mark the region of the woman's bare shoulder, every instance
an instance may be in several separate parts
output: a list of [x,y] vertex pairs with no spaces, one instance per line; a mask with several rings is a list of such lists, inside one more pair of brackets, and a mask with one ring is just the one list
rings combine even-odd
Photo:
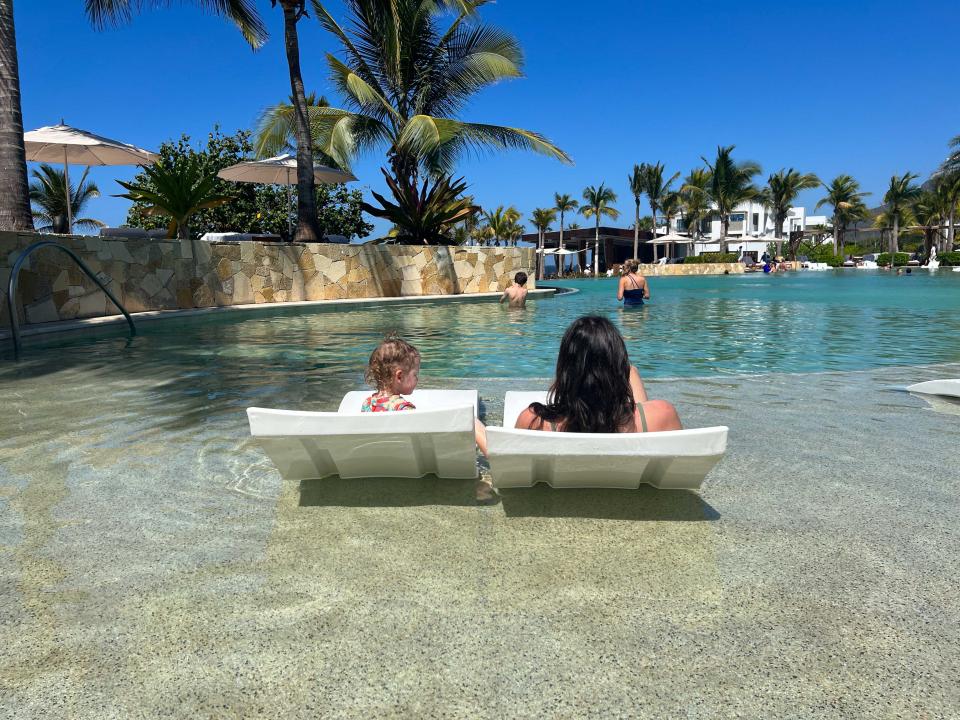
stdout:
[[544,424],[542,420],[531,407],[527,407],[519,416],[515,424],[515,428],[520,429],[527,429],[542,430]]

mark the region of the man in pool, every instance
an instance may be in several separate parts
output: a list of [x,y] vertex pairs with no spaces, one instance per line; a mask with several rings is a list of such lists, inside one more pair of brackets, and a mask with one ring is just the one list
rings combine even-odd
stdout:
[[499,301],[501,304],[506,300],[511,308],[524,308],[527,294],[527,288],[525,287],[528,277],[525,272],[521,271],[516,273],[513,284],[505,289]]

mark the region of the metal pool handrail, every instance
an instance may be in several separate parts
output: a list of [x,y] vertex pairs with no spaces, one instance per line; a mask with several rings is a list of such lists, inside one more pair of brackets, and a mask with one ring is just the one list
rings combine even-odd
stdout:
[[80,268],[107,296],[126,318],[130,329],[131,336],[136,336],[136,329],[133,319],[117,298],[81,259],[78,255],[68,248],[52,240],[42,240],[29,245],[21,254],[13,265],[8,283],[7,296],[7,304],[10,317],[11,334],[14,346],[15,355],[19,356],[21,347],[19,321],[15,306],[15,301],[19,272],[26,261],[33,252],[43,247],[52,247],[63,251],[75,261]]

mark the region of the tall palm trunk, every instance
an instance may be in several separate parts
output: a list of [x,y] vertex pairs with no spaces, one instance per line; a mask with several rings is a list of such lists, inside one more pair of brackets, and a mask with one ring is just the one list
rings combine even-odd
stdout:
[[949,223],[946,242],[946,246],[944,247],[944,251],[949,252],[953,250],[955,239],[955,207],[951,207],[949,215]]
[[897,214],[894,214],[893,221],[893,226],[890,243],[891,263],[891,270],[894,266],[894,256],[898,251],[899,225],[899,218]]
[[595,241],[593,257],[593,276],[597,278],[599,270],[599,214],[598,212],[595,227]]
[[33,230],[33,224],[29,201],[28,183],[23,134],[19,76],[13,9],[13,0],[0,0],[0,230]]
[[[558,250],[564,247],[563,239],[564,233],[564,211],[561,210],[560,215],[560,224],[558,246]],[[561,265],[563,256],[557,254],[555,262],[557,274],[558,276],[562,274],[562,269]]]
[[538,228],[539,233],[538,248],[540,251],[537,255],[537,271],[536,276],[537,280],[543,280],[544,262],[544,255],[543,251],[545,248],[545,233],[543,229]]
[[720,252],[724,254],[728,253],[728,245],[727,238],[729,226],[729,218],[727,213],[721,213],[721,229],[720,248]]
[[640,211],[640,203],[638,198],[635,203],[635,213],[634,236],[633,252],[632,259],[638,260],[639,227]]
[[774,221],[775,225],[774,232],[776,247],[776,254],[778,257],[782,256],[783,234],[783,218],[776,214],[774,214]]
[[301,72],[297,24],[303,12],[301,0],[281,0],[284,19],[285,47],[296,119],[297,165],[297,188],[298,198],[296,240],[302,242],[318,242],[322,236],[318,225],[315,189],[313,148],[304,86]]

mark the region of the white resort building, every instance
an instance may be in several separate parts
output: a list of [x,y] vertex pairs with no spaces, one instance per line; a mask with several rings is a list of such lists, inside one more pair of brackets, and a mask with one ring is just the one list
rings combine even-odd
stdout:
[[[765,251],[775,235],[775,220],[770,209],[758,203],[750,201],[739,205],[730,213],[727,242],[730,252],[741,251],[759,257]],[[804,231],[828,225],[830,219],[825,215],[809,215],[804,207],[791,207],[782,227],[782,239],[787,240],[791,232]],[[698,255],[705,252],[716,252],[720,250],[721,223],[718,217],[702,221],[699,231],[701,240],[697,242],[687,254]],[[670,219],[669,231],[689,235],[686,221],[678,214]],[[657,230],[657,234],[664,234],[669,230],[661,223]]]

